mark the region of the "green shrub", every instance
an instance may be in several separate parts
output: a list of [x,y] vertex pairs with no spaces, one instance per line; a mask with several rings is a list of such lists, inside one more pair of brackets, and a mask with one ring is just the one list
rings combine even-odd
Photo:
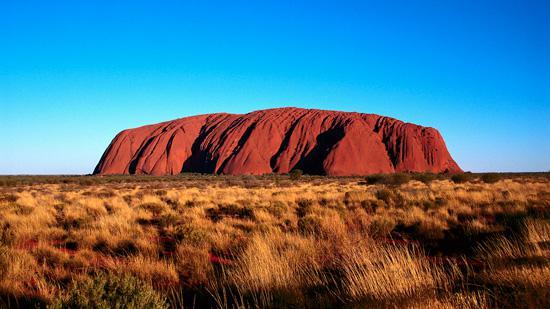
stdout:
[[200,228],[200,227],[190,223],[187,223],[182,225],[178,225],[175,229],[173,236],[178,242],[183,242],[199,246],[209,242],[210,240],[210,236],[206,230]]
[[374,175],[370,175],[365,178],[366,183],[369,185],[377,184],[382,183],[385,177],[384,175],[380,174],[372,174]]
[[69,294],[65,297],[60,296],[52,303],[51,308],[149,308],[153,309],[160,308],[169,308],[164,297],[163,297],[150,286],[134,277],[128,276],[118,276],[111,274],[100,273],[93,278],[88,278],[82,282],[73,281]]
[[[91,179],[82,179],[78,181],[79,184],[85,186],[90,186],[95,184],[95,182]],[[70,181],[66,181],[66,183],[70,183]]]
[[415,180],[428,184],[437,179],[437,174],[431,173],[417,173],[412,176],[414,180]]
[[462,173],[460,174],[456,174],[452,176],[451,175],[451,180],[455,183],[464,183],[469,181],[472,179],[472,175],[469,173]]
[[408,183],[411,179],[411,177],[409,174],[401,173],[395,173],[397,174],[392,174],[387,181],[389,182],[387,184],[399,186],[400,185]]
[[499,174],[495,173],[486,173],[481,176],[481,180],[486,183],[490,183],[488,184],[499,182],[497,181],[501,180],[501,176]]
[[365,178],[366,183],[369,184],[383,184],[397,186],[408,183],[411,179],[411,175],[404,173],[396,173],[392,174],[376,174],[370,175]]
[[294,169],[289,173],[290,179],[295,180],[297,180],[301,178],[303,174],[303,171],[299,169]]

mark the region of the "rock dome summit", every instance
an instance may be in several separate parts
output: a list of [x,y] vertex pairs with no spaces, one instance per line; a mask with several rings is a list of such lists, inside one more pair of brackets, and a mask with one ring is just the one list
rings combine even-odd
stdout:
[[403,122],[392,118],[371,114],[295,108],[277,108],[252,112],[245,114],[234,114],[220,113],[194,116],[125,130],[116,135],[104,153],[95,169],[93,174],[136,174],[171,175],[187,172],[229,174],[253,174],[286,173],[297,168],[308,174],[336,176],[363,175],[378,173],[411,172],[457,173],[462,171],[449,153],[441,135],[436,129]]

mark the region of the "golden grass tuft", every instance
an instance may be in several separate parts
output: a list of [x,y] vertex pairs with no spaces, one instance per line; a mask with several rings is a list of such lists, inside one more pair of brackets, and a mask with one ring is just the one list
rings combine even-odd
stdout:
[[388,300],[395,298],[402,298],[418,296],[422,296],[429,291],[434,291],[442,274],[441,270],[433,266],[417,248],[404,248],[391,245],[390,246],[362,247],[354,249],[342,259],[343,285],[345,292],[353,301],[359,301],[363,299]]

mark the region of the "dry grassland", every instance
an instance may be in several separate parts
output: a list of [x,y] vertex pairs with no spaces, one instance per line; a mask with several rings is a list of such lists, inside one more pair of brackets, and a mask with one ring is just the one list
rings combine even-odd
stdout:
[[547,174],[498,176],[473,175],[466,179],[422,175],[387,181],[387,177],[341,178],[271,176],[261,177],[186,176],[172,177],[2,177],[0,185],[0,307],[87,307],[91,305],[108,308],[114,306],[162,308],[171,307],[258,307],[263,308],[310,307],[382,307],[443,308],[550,307],[550,179]]

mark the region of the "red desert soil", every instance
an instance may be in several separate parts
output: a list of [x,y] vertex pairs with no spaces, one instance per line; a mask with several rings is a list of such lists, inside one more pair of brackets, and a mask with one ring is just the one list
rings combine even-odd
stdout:
[[443,172],[456,173],[462,171],[449,154],[442,136],[436,129],[403,122],[392,118],[369,114],[294,108],[278,108],[256,111],[243,115],[222,113],[194,116],[122,131],[111,142],[95,169],[94,174],[142,174],[163,175],[187,172],[231,174],[251,174],[286,173],[294,169],[300,169],[309,174],[340,176],[400,172]]

